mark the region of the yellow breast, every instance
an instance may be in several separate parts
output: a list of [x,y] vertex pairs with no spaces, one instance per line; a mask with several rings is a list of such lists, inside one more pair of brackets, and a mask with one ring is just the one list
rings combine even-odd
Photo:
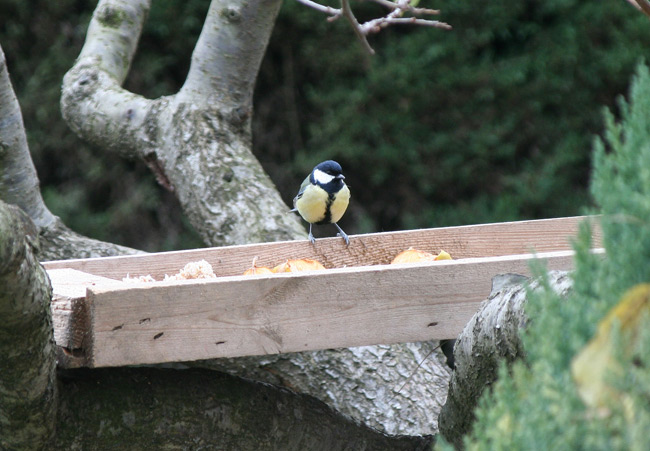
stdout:
[[330,222],[338,222],[345,212],[349,203],[350,196],[350,192],[347,186],[344,186],[336,195],[333,200],[330,201],[328,193],[320,187],[313,185],[309,185],[304,191],[299,199],[297,200],[295,205],[299,213],[305,221],[314,224],[320,223],[326,219],[327,208],[329,203],[330,218]]
[[295,205],[299,213],[303,218],[306,221],[310,223],[317,223],[323,220],[325,216],[328,197],[328,193],[321,188],[310,184],[303,192],[301,197],[297,200]]
[[350,191],[346,184],[337,194],[335,198],[331,205],[330,209],[331,213],[331,222],[335,223],[339,221],[345,212],[348,206],[350,198]]

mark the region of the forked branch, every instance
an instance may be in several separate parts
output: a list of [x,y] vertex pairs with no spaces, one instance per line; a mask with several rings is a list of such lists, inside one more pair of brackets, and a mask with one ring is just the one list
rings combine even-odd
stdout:
[[[323,5],[312,0],[296,0],[304,5],[329,15],[328,21],[335,20],[342,16],[346,18],[358,38],[368,53],[375,54],[366,37],[370,34],[377,33],[383,29],[391,25],[398,25],[402,24],[424,26],[446,29],[452,28],[449,24],[440,21],[422,18],[421,16],[437,15],[441,11],[425,8],[418,8],[411,5],[412,0],[399,0],[395,1],[387,0],[370,0],[390,10],[386,15],[376,18],[360,24],[356,18],[348,0],[341,0],[341,8],[333,8],[329,6]],[[640,2],[646,2],[649,0],[637,0]]]

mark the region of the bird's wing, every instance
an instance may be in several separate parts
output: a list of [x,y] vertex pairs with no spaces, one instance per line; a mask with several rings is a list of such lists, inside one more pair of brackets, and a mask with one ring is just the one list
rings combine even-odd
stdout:
[[310,183],[310,176],[307,176],[300,186],[300,189],[298,193],[293,200],[294,209],[292,211],[296,211],[296,203],[298,199],[302,196],[305,190]]

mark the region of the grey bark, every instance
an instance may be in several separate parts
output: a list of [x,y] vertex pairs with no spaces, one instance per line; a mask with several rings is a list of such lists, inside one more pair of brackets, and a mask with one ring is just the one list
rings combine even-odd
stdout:
[[84,450],[107,449],[134,450],[154,449],[165,450],[325,450],[431,450],[432,437],[390,437],[342,416],[318,400],[265,384],[255,383],[213,371],[196,369],[180,370],[145,368],[131,369],[77,370],[63,374],[61,378],[61,405],[54,450]]
[[0,200],[18,206],[30,216],[41,236],[41,260],[94,257],[135,253],[139,251],[125,247],[88,238],[73,232],[62,223],[60,219],[51,213],[44,203],[40,191],[38,178],[29,151],[21,111],[11,84],[4,54],[0,46]]
[[444,363],[444,357],[440,351],[430,353],[438,344],[437,340],[429,342],[371,346],[311,352],[230,359],[218,359],[199,363],[199,365],[288,388],[296,392],[312,395],[345,414],[372,427],[389,434],[422,435],[436,434],[438,430],[438,415],[445,401],[450,375],[448,367]]
[[305,231],[296,216],[287,214],[289,209],[251,151],[252,95],[255,79],[282,0],[212,0],[203,29],[194,51],[188,76],[182,89],[175,95],[152,100],[128,92],[120,86],[127,74],[149,6],[150,1],[101,0],[94,13],[83,49],[75,65],[64,77],[61,104],[64,117],[72,129],[85,139],[108,150],[144,160],[154,172],[162,185],[175,192],[192,225],[210,246],[296,239],[305,236]]
[[46,272],[39,263],[35,254],[38,246],[37,229],[27,215],[19,208],[0,201],[0,406],[0,449],[25,449],[34,450],[43,449],[53,438],[57,407],[55,346],[49,304],[51,297],[51,289]]
[[[536,280],[529,284],[522,276],[506,275],[494,278],[492,293],[465,327],[455,345],[454,352],[456,368],[451,378],[447,400],[440,414],[439,421],[440,433],[458,449],[462,449],[464,436],[470,432],[475,419],[474,411],[482,394],[496,379],[500,362],[505,360],[508,365],[525,356],[520,334],[529,320],[524,310],[527,300],[528,290],[539,290],[539,284]],[[553,271],[549,273],[549,285],[559,294],[566,296],[573,285],[569,273],[562,271]]]

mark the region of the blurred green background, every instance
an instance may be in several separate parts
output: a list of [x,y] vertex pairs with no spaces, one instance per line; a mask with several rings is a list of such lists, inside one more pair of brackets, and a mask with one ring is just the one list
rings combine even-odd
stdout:
[[[254,151],[279,188],[288,206],[305,174],[318,162],[331,158],[341,162],[354,199],[340,225],[349,233],[356,233],[573,215],[580,214],[590,202],[587,192],[593,136],[601,132],[603,106],[614,107],[616,97],[626,91],[636,63],[647,55],[650,44],[650,22],[625,1],[589,2],[566,0],[422,1],[421,6],[441,9],[439,19],[452,24],[454,30],[394,26],[369,39],[378,54],[368,57],[344,21],[327,22],[324,15],[288,0],[284,3],[259,75],[255,98]],[[149,251],[202,247],[174,197],[159,187],[143,163],[125,160],[86,145],[68,130],[59,112],[60,80],[79,52],[95,1],[77,0],[42,1],[0,0],[0,41],[6,55],[13,84],[22,107],[30,146],[48,206],[77,232]],[[193,48],[210,1],[155,0],[126,87],[151,98],[175,93],[184,80]],[[374,3],[352,3],[361,20],[384,12]]]

